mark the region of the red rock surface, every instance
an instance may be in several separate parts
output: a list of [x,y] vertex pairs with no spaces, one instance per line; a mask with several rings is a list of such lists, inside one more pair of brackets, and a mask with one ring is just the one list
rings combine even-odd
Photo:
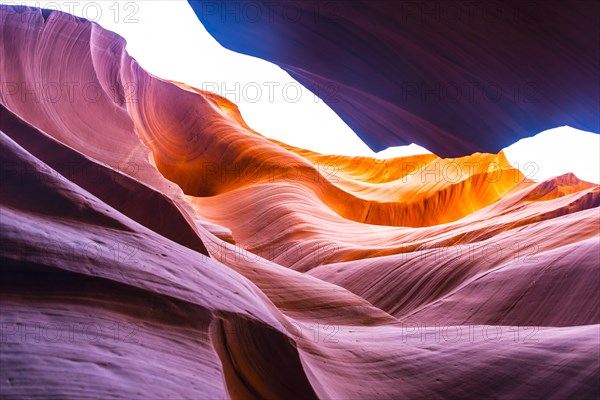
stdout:
[[[503,154],[477,154],[453,160],[430,155],[384,160],[320,155],[268,139],[246,126],[235,105],[218,96],[150,75],[126,53],[124,40],[93,23],[61,13],[2,6],[0,26],[0,91],[1,233],[1,394],[3,398],[208,398],[322,398],[326,399],[421,398],[593,398],[599,394],[599,187],[567,174],[541,183],[530,182],[508,164]],[[60,95],[47,92],[54,86]]]

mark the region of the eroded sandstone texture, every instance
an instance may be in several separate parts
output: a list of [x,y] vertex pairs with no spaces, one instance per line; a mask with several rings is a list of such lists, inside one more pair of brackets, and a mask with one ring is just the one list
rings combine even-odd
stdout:
[[444,159],[429,155],[385,160],[321,155],[267,139],[246,125],[234,104],[219,96],[149,75],[124,51],[125,40],[93,23],[61,13],[21,7],[0,8],[0,131],[1,319],[0,389],[2,398],[138,398],[142,399],[293,398],[353,399],[398,398],[592,398],[599,395],[599,187],[566,174],[537,184],[510,166],[502,153]]

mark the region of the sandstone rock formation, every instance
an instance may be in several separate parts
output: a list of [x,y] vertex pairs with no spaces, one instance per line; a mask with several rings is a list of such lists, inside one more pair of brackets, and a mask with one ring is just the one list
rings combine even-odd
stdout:
[[219,96],[150,75],[127,54],[123,39],[91,22],[62,13],[23,7],[0,7],[0,159],[3,180],[0,195],[1,269],[0,393],[3,398],[142,398],[146,399],[289,398],[357,399],[392,398],[591,398],[599,394],[598,335],[600,331],[598,275],[600,188],[568,174],[540,183],[528,180],[508,163],[502,153],[443,159],[432,154],[387,160],[322,155],[268,139],[246,125],[234,104]]
[[441,156],[455,157],[476,152],[497,152],[520,139],[550,128],[566,125],[600,134],[598,75],[600,60],[600,3],[586,0],[554,1],[486,0],[482,1],[338,0],[325,1],[305,0],[270,1],[187,0],[206,28],[224,47],[274,62],[319,96],[376,152],[392,146],[416,143]]

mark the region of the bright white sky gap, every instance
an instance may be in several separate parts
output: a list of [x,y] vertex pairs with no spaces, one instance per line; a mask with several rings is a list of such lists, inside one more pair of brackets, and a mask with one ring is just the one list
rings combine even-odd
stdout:
[[[182,0],[124,1],[60,1],[18,0],[0,2],[10,4],[20,4],[69,12],[96,22],[105,28],[117,33],[128,41],[127,50],[148,71],[161,78],[184,82],[195,87],[215,92],[226,97],[238,105],[246,122],[258,132],[289,144],[327,154],[389,158],[405,155],[428,153],[426,149],[416,145],[390,148],[375,154],[362,141],[328,106],[277,66],[266,61],[232,52],[224,48],[208,34],[186,1]],[[510,162],[531,179],[542,180],[569,172],[574,173],[581,179],[600,184],[600,136],[568,127],[559,127],[520,141],[504,150]]]

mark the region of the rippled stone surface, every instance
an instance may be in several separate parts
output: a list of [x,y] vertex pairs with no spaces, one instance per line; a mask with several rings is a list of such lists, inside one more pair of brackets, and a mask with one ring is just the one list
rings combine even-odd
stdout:
[[219,96],[150,75],[125,52],[123,39],[90,22],[61,13],[18,7],[0,8],[0,72],[3,80],[0,94],[1,232],[1,395],[7,398],[187,398],[191,399],[240,398],[590,398],[598,395],[599,273],[599,187],[568,174],[542,182],[532,182],[510,166],[503,154],[478,154],[451,160],[428,155],[385,160],[322,155],[267,139],[246,125],[234,104]]

